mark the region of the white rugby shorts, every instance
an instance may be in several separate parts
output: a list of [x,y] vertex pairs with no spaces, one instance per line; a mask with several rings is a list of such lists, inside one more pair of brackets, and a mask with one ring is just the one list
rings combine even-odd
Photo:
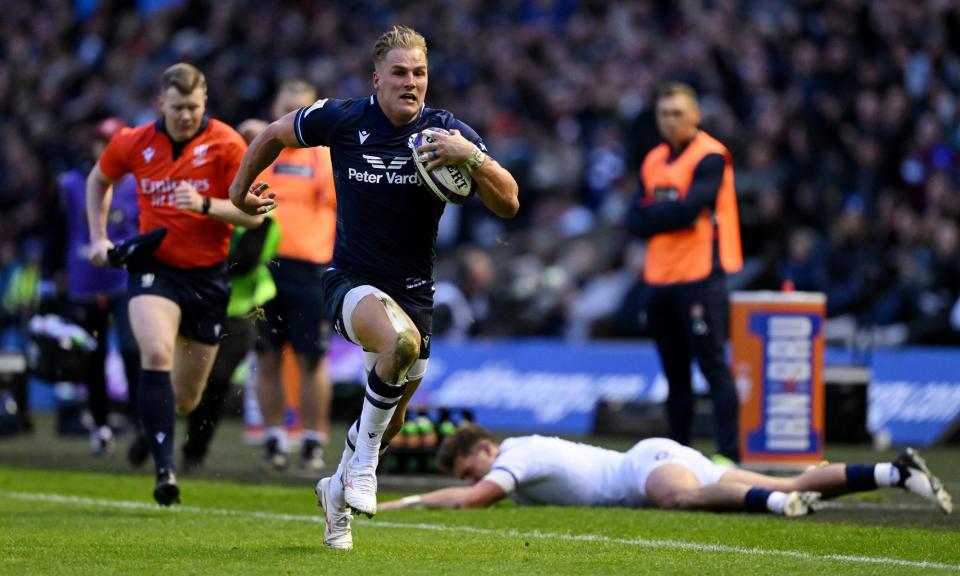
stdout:
[[722,475],[730,469],[715,464],[698,451],[666,438],[651,438],[639,442],[626,453],[626,458],[630,465],[631,474],[636,485],[644,499],[646,498],[646,482],[651,473],[664,464],[668,463],[679,464],[692,472],[702,487],[717,483]]

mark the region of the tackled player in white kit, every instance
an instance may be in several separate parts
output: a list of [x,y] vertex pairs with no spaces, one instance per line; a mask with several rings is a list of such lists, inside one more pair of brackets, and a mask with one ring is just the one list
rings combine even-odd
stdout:
[[643,440],[624,453],[553,437],[531,436],[509,438],[498,444],[490,432],[476,425],[467,425],[443,441],[438,452],[439,468],[469,482],[472,486],[443,489],[380,504],[381,511],[417,506],[444,508],[484,507],[508,496],[521,505],[649,507],[692,510],[741,510],[793,516],[807,515],[820,498],[887,487],[900,487],[933,503],[942,513],[952,513],[952,498],[916,452],[907,448],[894,462],[873,464],[827,464],[791,477],[776,477],[717,465],[696,450],[662,437]]

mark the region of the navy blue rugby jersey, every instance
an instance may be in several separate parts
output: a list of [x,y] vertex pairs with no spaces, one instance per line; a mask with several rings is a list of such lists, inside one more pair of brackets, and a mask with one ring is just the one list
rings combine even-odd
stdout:
[[337,219],[333,266],[347,273],[379,280],[410,289],[432,285],[432,275],[438,226],[445,204],[420,183],[407,142],[411,135],[427,128],[458,129],[464,137],[485,151],[483,141],[474,130],[454,117],[449,111],[424,107],[414,122],[398,128],[393,126],[378,104],[375,95],[366,98],[346,100],[322,99],[296,113],[294,128],[298,142],[305,147],[322,145],[330,148],[337,199]]

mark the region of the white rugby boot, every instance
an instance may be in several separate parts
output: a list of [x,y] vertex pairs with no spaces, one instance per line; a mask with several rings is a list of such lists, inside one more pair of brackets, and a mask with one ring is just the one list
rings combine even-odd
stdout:
[[817,492],[804,492],[794,491],[789,493],[782,512],[784,516],[791,517],[803,516],[811,514],[815,511],[813,507],[821,498],[821,493]]
[[901,452],[893,463],[900,473],[900,479],[897,485],[905,490],[921,497],[933,503],[944,514],[952,514],[953,507],[952,498],[938,478],[931,473],[924,460],[913,448],[907,448]]
[[373,517],[377,510],[377,487],[376,464],[368,465],[358,464],[355,457],[350,459],[343,474],[344,480],[343,484],[346,504],[356,512],[364,514],[369,518]]
[[322,478],[317,484],[315,490],[319,506],[323,509],[325,522],[323,539],[324,545],[330,548],[346,550],[352,549],[353,545],[351,524],[353,519],[350,508],[337,506],[330,495],[330,481],[340,481],[331,477]]

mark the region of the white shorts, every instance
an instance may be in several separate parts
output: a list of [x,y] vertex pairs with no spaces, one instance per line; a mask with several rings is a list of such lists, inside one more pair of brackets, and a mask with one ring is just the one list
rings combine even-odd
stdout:
[[715,464],[698,451],[666,438],[651,438],[639,442],[626,453],[626,458],[631,464],[633,477],[637,483],[637,487],[641,495],[646,499],[646,483],[651,473],[662,465],[668,463],[678,464],[691,471],[697,479],[702,487],[717,483],[722,475],[730,469]]

